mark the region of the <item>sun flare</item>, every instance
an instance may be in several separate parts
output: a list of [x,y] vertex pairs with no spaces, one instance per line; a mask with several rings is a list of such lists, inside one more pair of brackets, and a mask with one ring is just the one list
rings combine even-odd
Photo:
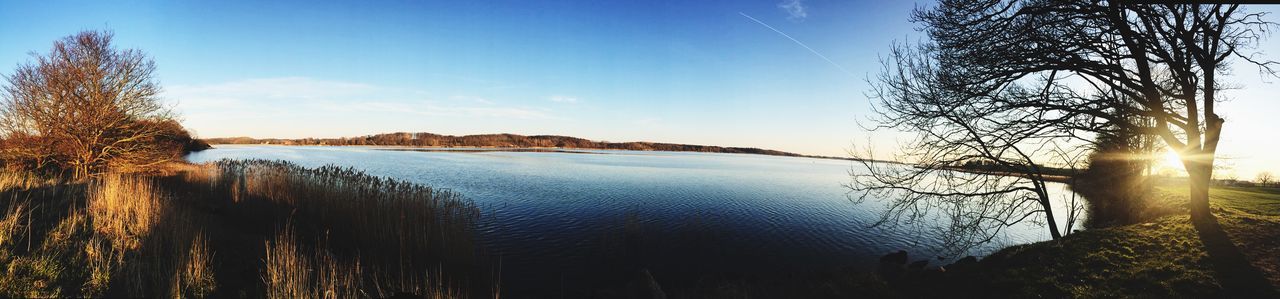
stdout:
[[1175,151],[1171,150],[1166,150],[1162,160],[1163,166],[1176,169],[1182,169],[1182,164],[1181,160],[1179,156]]

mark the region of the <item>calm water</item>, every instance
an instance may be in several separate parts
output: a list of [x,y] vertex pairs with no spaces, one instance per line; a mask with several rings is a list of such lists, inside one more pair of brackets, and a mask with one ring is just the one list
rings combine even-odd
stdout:
[[[934,256],[928,248],[937,238],[912,230],[868,226],[876,219],[879,203],[852,204],[843,187],[854,161],[735,154],[623,151],[584,151],[592,154],[549,152],[392,151],[358,147],[220,146],[187,157],[194,162],[246,158],[287,160],[309,167],[331,164],[356,167],[369,173],[456,190],[479,204],[485,216],[478,233],[485,250],[502,259],[505,286],[509,288],[581,288],[609,275],[601,273],[631,267],[647,267],[659,281],[730,273],[775,273],[785,271],[829,270],[844,267],[871,270],[880,256],[903,248],[911,252],[913,260]],[[982,255],[1003,246],[1049,239],[1046,229],[1029,224],[1010,230],[999,244],[976,250],[973,255]]]

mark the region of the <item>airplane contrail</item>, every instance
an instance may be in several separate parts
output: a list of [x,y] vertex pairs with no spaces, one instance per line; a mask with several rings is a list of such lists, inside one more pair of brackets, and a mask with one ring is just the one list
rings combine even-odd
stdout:
[[779,30],[765,23],[742,12],[739,12],[739,14],[771,30],[787,38],[811,52],[847,74],[855,75],[839,64],[812,48],[802,42]]

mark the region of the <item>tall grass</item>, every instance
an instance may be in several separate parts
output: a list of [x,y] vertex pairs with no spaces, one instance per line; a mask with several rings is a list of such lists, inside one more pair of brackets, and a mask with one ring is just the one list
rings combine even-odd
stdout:
[[[456,287],[439,278],[442,273],[436,270],[434,275],[400,275],[396,278],[380,277],[379,272],[367,274],[358,257],[345,260],[328,250],[324,242],[317,243],[310,247],[300,246],[297,238],[291,225],[286,225],[273,239],[266,242],[263,277],[267,298],[324,298],[328,299],[402,296],[407,295],[417,298],[445,299],[450,298],[467,298],[465,290]],[[495,291],[492,298],[498,298],[499,293]]]
[[87,210],[92,219],[92,226],[95,232],[107,238],[116,249],[135,250],[139,248],[142,239],[148,236],[160,220],[169,209],[167,200],[159,194],[150,180],[140,177],[120,175],[108,175],[91,183],[89,187],[89,197]]
[[310,254],[296,244],[298,241],[290,227],[286,226],[276,237],[266,242],[265,269],[263,275],[267,298],[350,298],[365,297],[361,289],[362,273],[358,260],[348,264],[338,262],[335,257],[321,246],[317,246],[315,252]]
[[[71,268],[67,262],[75,260],[75,256],[55,250],[65,248],[66,240],[75,239],[66,231],[74,229],[75,221],[84,217],[61,221],[56,210],[49,210],[45,205],[70,202],[70,191],[81,190],[75,186],[55,185],[56,180],[44,179],[28,173],[5,171],[0,171],[0,208],[4,213],[0,221],[0,297],[57,297],[75,293],[65,288],[62,282],[74,279],[74,273],[65,273]],[[45,221],[51,218],[59,221]]]
[[41,177],[32,173],[21,171],[0,171],[0,192],[10,191],[16,189],[28,189],[52,184],[57,180]]
[[181,292],[181,297],[207,295],[213,284],[209,247],[201,240],[191,243],[197,237],[195,228],[150,177],[109,174],[84,181],[44,179],[28,174],[0,172],[0,203],[8,211],[0,222],[0,297],[99,297],[104,296],[167,297]]
[[212,267],[212,252],[203,234],[196,225],[197,218],[192,211],[178,207],[178,203],[149,177],[132,175],[109,174],[90,181],[87,194],[86,212],[91,220],[94,236],[84,249],[90,266],[90,279],[86,282],[96,288],[111,287],[112,277],[121,277],[125,280],[116,284],[130,296],[201,297],[210,295],[216,288]]
[[22,236],[21,234],[25,224],[28,203],[24,202],[18,202],[10,205],[8,210],[0,221],[0,247],[6,246],[14,243],[17,238]]
[[205,297],[211,295],[217,287],[213,268],[213,253],[203,233],[197,233],[187,251],[186,259],[178,267],[175,276],[181,279],[173,279],[172,297],[183,297],[183,295],[191,295],[191,297]]
[[[475,290],[485,293],[485,273],[478,265],[473,229],[479,211],[472,202],[451,191],[377,177],[348,168],[330,166],[311,169],[284,162],[256,161],[221,161],[216,163],[175,165],[164,172],[145,175],[106,174],[82,181],[52,180],[26,174],[0,171],[0,260],[0,297],[157,297],[264,296],[274,298],[348,298],[405,295],[433,298],[460,298]],[[218,277],[215,273],[260,273],[260,278]],[[263,242],[261,247],[242,243],[255,238]],[[492,297],[501,294],[495,286]]]
[[184,181],[221,190],[237,205],[258,208],[274,208],[287,211],[289,217],[276,217],[277,227],[284,218],[292,219],[301,239],[316,241],[324,238],[336,253],[347,256],[360,255],[364,261],[385,271],[397,273],[439,268],[446,270],[466,269],[474,266],[475,243],[473,229],[478,213],[474,203],[451,191],[369,175],[354,169],[328,166],[310,169],[286,162],[254,160],[224,160],[212,164],[201,170],[184,175]]

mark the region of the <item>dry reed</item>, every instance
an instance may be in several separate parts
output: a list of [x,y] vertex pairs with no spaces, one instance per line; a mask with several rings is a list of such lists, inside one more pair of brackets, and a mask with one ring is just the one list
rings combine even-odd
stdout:
[[0,192],[10,191],[16,189],[27,189],[54,184],[57,180],[42,177],[28,172],[16,171],[0,171]]
[[87,210],[92,219],[92,225],[95,231],[111,240],[113,247],[126,250],[135,250],[139,248],[142,239],[148,235],[166,211],[166,202],[150,180],[140,177],[120,175],[107,175],[90,183]]
[[188,294],[192,297],[208,297],[217,288],[213,270],[213,253],[203,233],[196,233],[187,251],[186,258],[181,264],[174,275],[171,297],[183,297]]
[[273,240],[266,242],[265,269],[263,275],[267,298],[352,298],[365,297],[361,291],[362,273],[358,260],[348,264],[341,263],[329,252],[319,245],[313,254],[309,254],[297,245],[298,239],[294,236],[292,227],[286,226]]
[[475,254],[473,229],[479,211],[472,202],[450,191],[368,175],[354,169],[329,166],[309,169],[285,162],[224,160],[211,164],[203,171],[182,175],[189,184],[207,187],[226,194],[233,205],[278,207],[288,212],[277,214],[277,220],[286,219],[290,222],[267,245],[266,267],[263,278],[268,287],[268,297],[347,297],[356,295],[377,297],[405,294],[435,298],[463,298],[464,292],[449,282],[465,279],[475,264]]
[[10,205],[8,210],[3,219],[0,219],[0,247],[11,245],[23,235],[20,235],[24,227],[25,215],[28,209],[28,204],[24,202],[19,203],[14,203]]
[[171,197],[164,193],[150,177],[131,175],[107,174],[90,182],[87,194],[86,212],[91,220],[94,236],[84,249],[89,262],[89,278],[86,282],[85,293],[109,286],[112,278],[118,276],[126,279],[127,295],[136,296],[200,297],[209,296],[216,287],[212,267],[213,255],[205,237],[193,223],[192,211],[178,207]]
[[[472,202],[453,192],[364,174],[353,169],[328,166],[310,169],[283,162],[255,161],[223,161],[200,165],[176,165],[167,174],[106,174],[82,181],[46,179],[24,173],[0,171],[0,207],[6,212],[0,219],[0,265],[9,264],[9,271],[0,270],[0,297],[51,296],[91,297],[114,296],[147,297],[200,297],[232,295],[225,290],[245,289],[251,297],[257,284],[220,286],[213,272],[229,260],[218,260],[223,254],[245,256],[264,254],[261,263],[233,264],[236,273],[257,266],[265,287],[260,294],[275,298],[349,298],[406,295],[429,298],[467,298],[466,282],[484,281],[478,275],[474,231],[478,210]],[[213,248],[248,249],[242,246],[212,246],[247,235],[267,238],[265,251],[216,253]],[[210,223],[252,223],[245,226],[209,228]],[[278,232],[260,231],[253,227],[278,227]]]
[[310,169],[286,162],[224,160],[211,165],[207,172],[189,174],[185,178],[193,182],[223,190],[236,202],[257,201],[287,209],[295,223],[299,237],[312,240],[326,239],[336,253],[348,256],[363,255],[365,261],[388,271],[410,272],[443,267],[446,271],[473,267],[475,249],[473,229],[479,211],[473,203],[454,192],[365,174],[354,169],[329,166]]

